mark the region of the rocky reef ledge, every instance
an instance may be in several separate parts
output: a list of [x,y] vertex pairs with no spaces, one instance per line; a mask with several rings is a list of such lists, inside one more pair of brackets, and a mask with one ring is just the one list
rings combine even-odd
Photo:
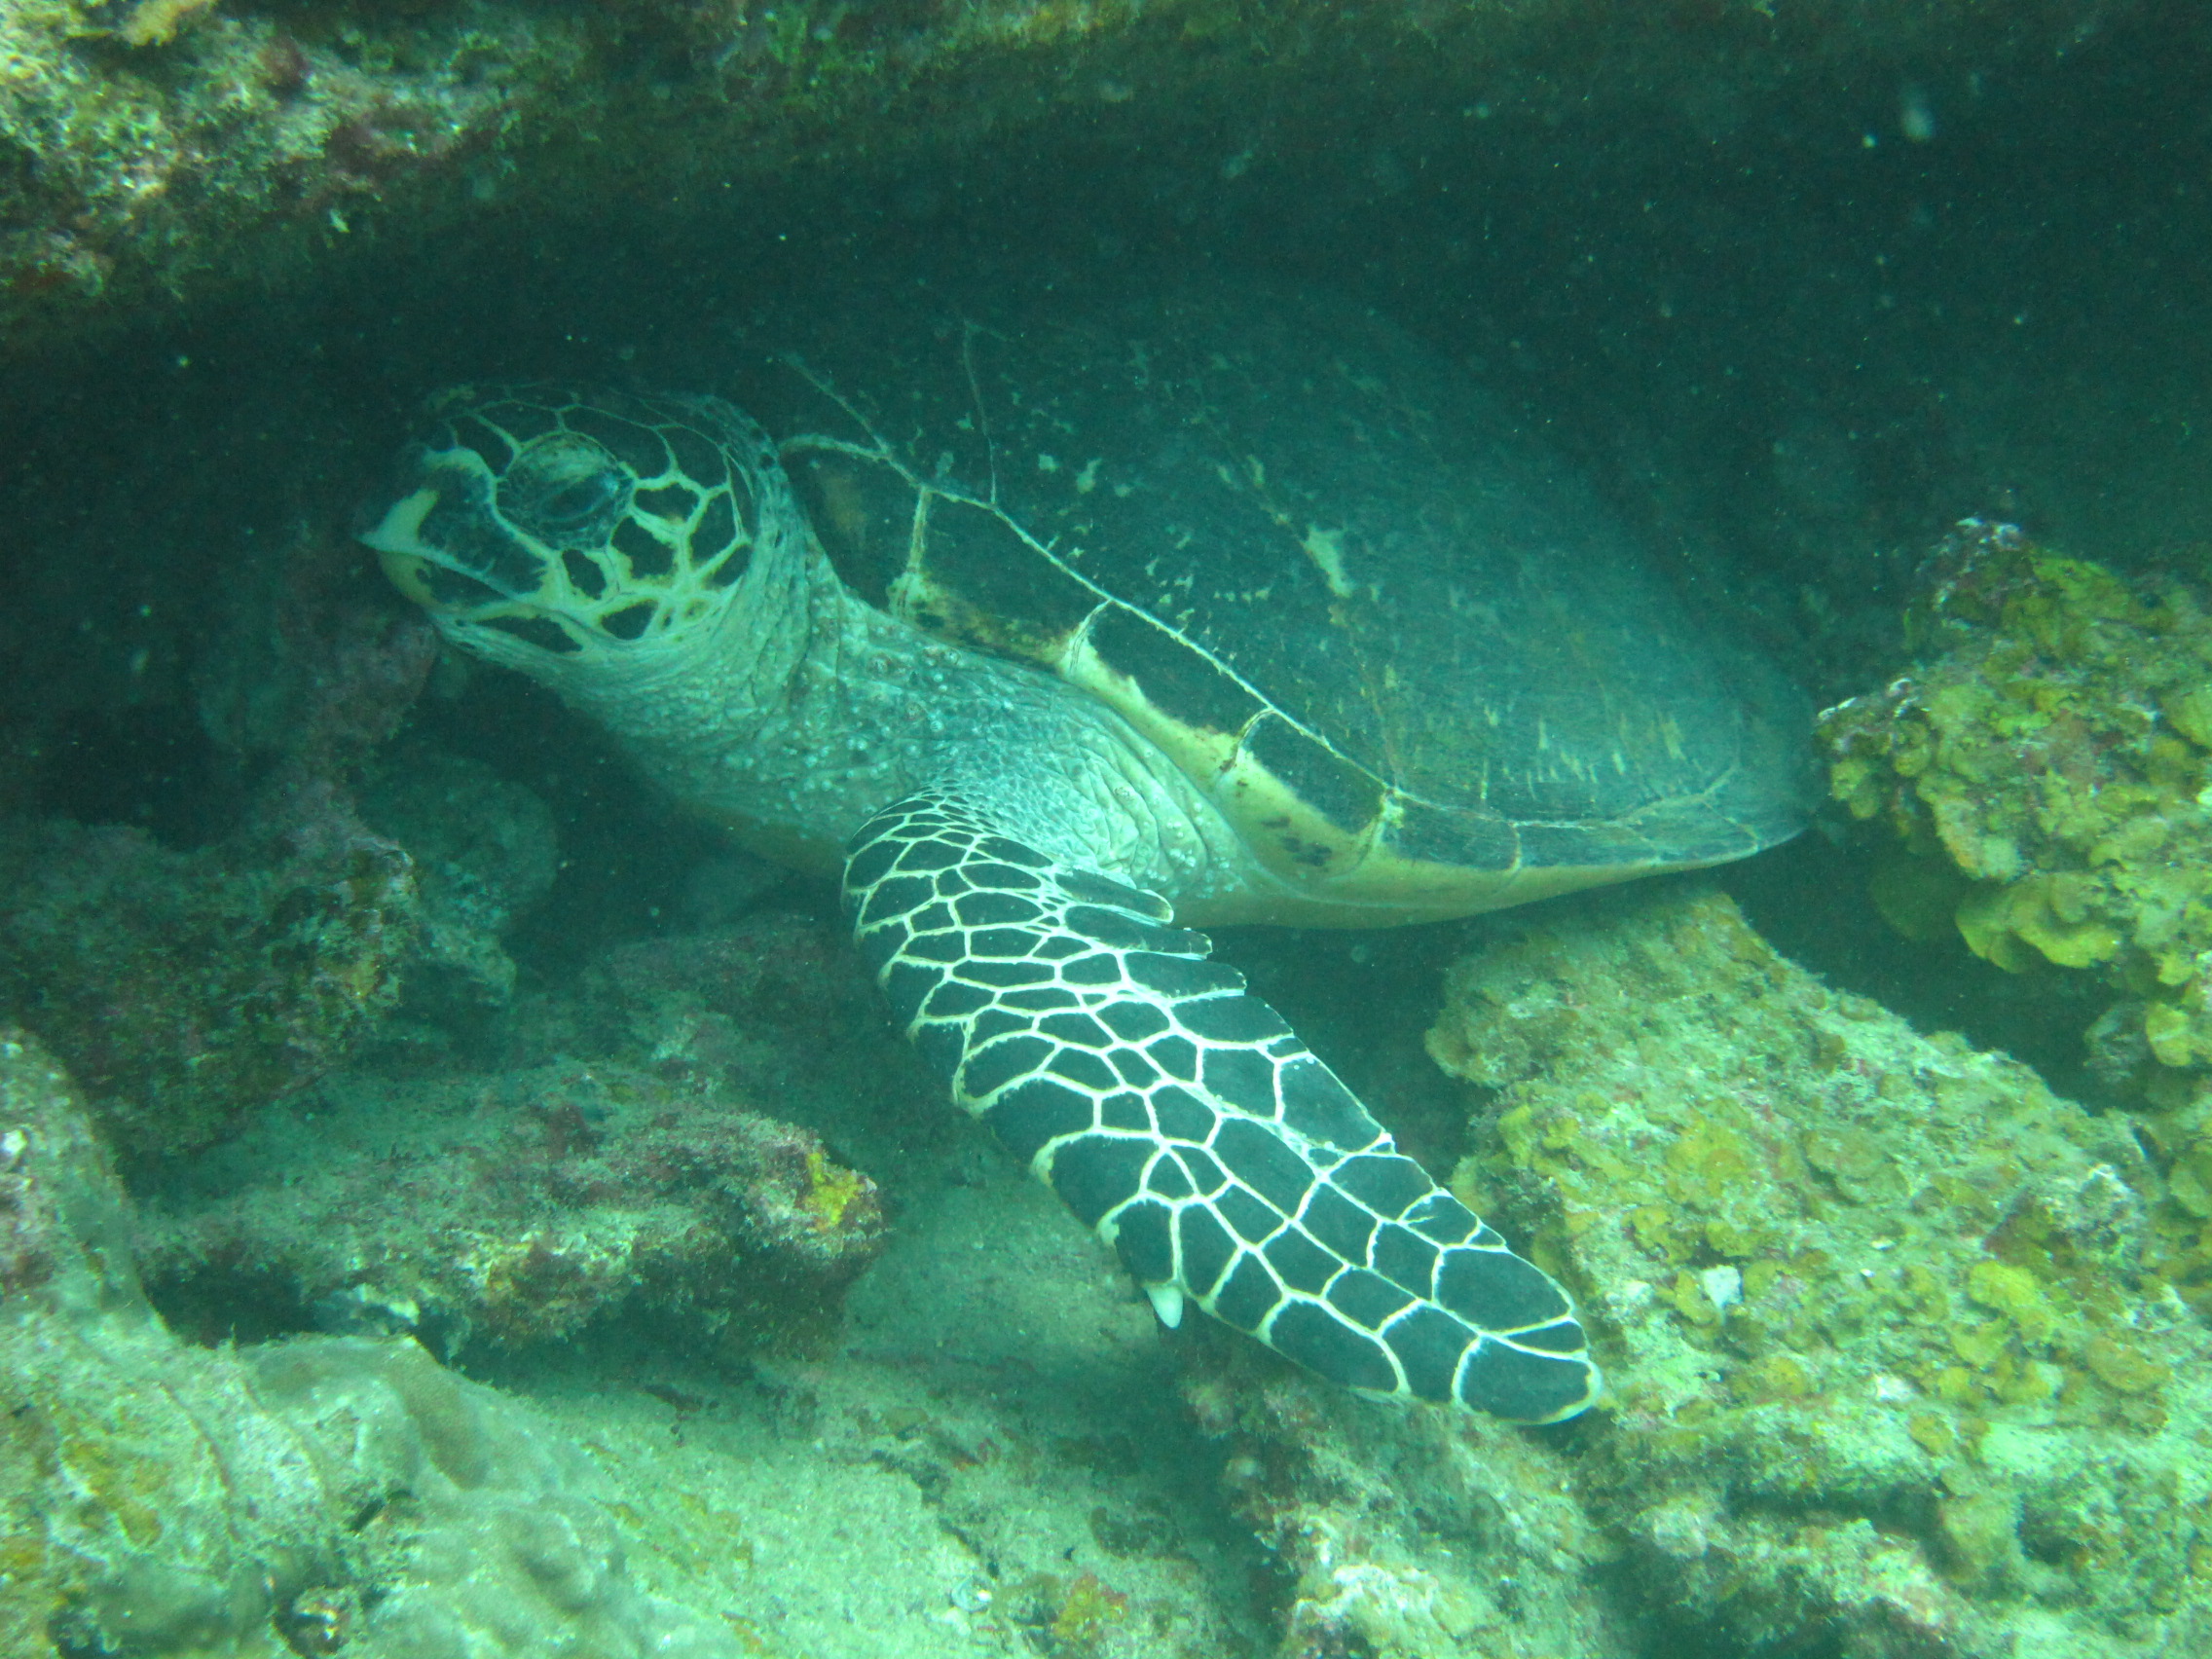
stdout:
[[1385,108],[1398,142],[1418,149],[1423,125],[1516,113],[1543,122],[1669,104],[1708,125],[1750,99],[1866,77],[1895,82],[1898,64],[1965,53],[1979,62],[2051,59],[2139,8],[2122,0],[2045,0],[1997,8],[1957,0],[1591,8],[1581,0],[1482,5],[1307,0],[1256,9],[1214,0],[622,0],[566,8],[523,0],[417,0],[304,6],[257,0],[23,0],[0,12],[0,354],[180,296],[249,291],[310,276],[350,245],[394,251],[501,240],[532,220],[697,210],[775,180],[898,176],[1004,146],[1028,132],[1290,189],[1362,110]]

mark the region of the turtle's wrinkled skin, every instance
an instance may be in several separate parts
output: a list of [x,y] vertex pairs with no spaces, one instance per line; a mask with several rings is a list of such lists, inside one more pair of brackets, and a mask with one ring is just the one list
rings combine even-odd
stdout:
[[751,376],[745,399],[768,427],[724,402],[533,387],[450,392],[368,542],[457,645],[539,679],[617,735],[655,780],[772,856],[842,871],[859,940],[903,1022],[953,1090],[1114,1246],[1170,1325],[1188,1301],[1347,1386],[1547,1422],[1584,1410],[1601,1386],[1567,1296],[1429,1179],[1185,921],[1272,920],[1365,925],[1465,914],[1606,881],[1741,857],[1796,831],[1803,804],[1801,707],[1774,673],[1698,625],[1589,494],[1385,322],[1356,309],[1276,292],[1240,303],[1205,296],[977,322],[854,312]]

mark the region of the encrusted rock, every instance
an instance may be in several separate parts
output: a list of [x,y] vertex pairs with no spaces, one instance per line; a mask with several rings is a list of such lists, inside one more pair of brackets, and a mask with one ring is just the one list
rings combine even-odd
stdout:
[[68,1658],[346,1653],[350,1659],[532,1659],[550,1652],[658,1653],[688,1659],[733,1659],[747,1650],[720,1617],[645,1591],[625,1564],[641,1520],[618,1503],[586,1454],[517,1402],[445,1372],[412,1340],[311,1337],[247,1348],[198,1349],[177,1340],[145,1305],[121,1237],[124,1201],[83,1108],[58,1068],[19,1034],[0,1032],[0,1653]]
[[407,848],[415,863],[424,923],[418,957],[410,970],[408,1011],[492,1010],[503,1006],[512,995],[517,970],[500,937],[551,891],[560,859],[551,810],[524,786],[499,778],[483,764],[419,745],[406,745],[381,759],[359,792],[363,819],[376,830]]
[[0,1009],[37,1030],[82,1080],[120,1153],[131,1159],[165,1156],[219,1140],[251,1108],[309,1083],[338,1063],[392,1001],[418,928],[414,866],[402,848],[363,830],[344,795],[327,784],[302,783],[272,803],[270,819],[219,845],[188,853],[166,848],[137,830],[48,822],[0,821]]
[[745,1346],[815,1326],[881,1245],[884,1221],[874,1183],[833,1161],[815,1135],[746,1109],[718,1090],[688,1088],[617,1063],[565,1061],[515,1073],[424,1081],[402,1088],[361,1077],[335,1080],[298,1108],[270,1115],[225,1158],[198,1171],[185,1195],[148,1212],[140,1245],[149,1280],[176,1317],[225,1330],[241,1301],[260,1316],[338,1330],[404,1330],[450,1353],[475,1339],[509,1346],[568,1338],[594,1322],[633,1315],[669,1343]]
[[1969,521],[1944,545],[1908,623],[1922,660],[1885,688],[1828,709],[1820,721],[1835,796],[1858,818],[1887,825],[1903,850],[1876,879],[1875,899],[1899,929],[1916,936],[1954,927],[1975,952],[2006,970],[2095,970],[2113,984],[2122,1007],[2098,1039],[2108,1057],[2124,1041],[2136,1058],[2136,1088],[2169,1108],[2186,1098],[2212,1069],[2212,598],[2178,574],[2134,581],[2030,542],[2011,527]]
[[1630,1547],[1640,1596],[1751,1650],[1820,1628],[1852,1652],[1998,1659],[2017,1652],[2096,1655],[2122,1631],[2187,1652],[2212,1642],[2212,1594],[2197,1566],[2212,1546],[2212,1477],[2199,1449],[2212,1420],[2212,1339],[2157,1272],[2148,1214],[2159,1183],[2124,1125],[2054,1097],[2029,1068],[1948,1036],[1924,1037],[1869,1003],[1830,991],[1763,943],[1722,896],[1677,889],[1620,894],[1555,922],[1521,921],[1510,939],[1455,968],[1430,1048],[1447,1069],[1483,1087],[1495,1114],[1492,1152],[1462,1165],[1456,1182],[1483,1208],[1518,1193],[1539,1258],[1581,1289],[1613,1387],[1613,1411],[1562,1470]]
[[1925,1037],[1864,1000],[1832,992],[1771,949],[1719,894],[1679,886],[1624,890],[1541,916],[1499,919],[1494,942],[1455,966],[1429,1049],[1483,1109],[1454,1187],[1578,1293],[1612,1392],[1597,1412],[1539,1431],[1361,1404],[1234,1348],[1185,1387],[1205,1427],[1232,1439],[1231,1494],[1296,1579],[1289,1620],[1297,1659],[1499,1652],[1612,1659],[1648,1652],[1654,1628],[1687,1652],[1770,1653],[1801,1647],[1886,1659],[2082,1659],[2212,1650],[2212,1476],[2200,1450],[2212,1427],[2212,1337],[2155,1269],[2157,1179],[2124,1126],[2053,1096],[2028,1068],[1947,1036]]

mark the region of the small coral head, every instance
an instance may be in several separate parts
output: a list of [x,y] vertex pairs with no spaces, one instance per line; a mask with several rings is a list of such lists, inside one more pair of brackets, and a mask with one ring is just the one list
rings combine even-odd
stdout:
[[541,385],[455,388],[432,401],[430,428],[403,453],[392,501],[362,535],[398,589],[428,610],[449,639],[478,654],[550,682],[615,662],[643,662],[685,646],[720,621],[752,564],[766,496],[771,526],[781,520],[785,486],[770,439],[736,410],[713,398],[653,398]]

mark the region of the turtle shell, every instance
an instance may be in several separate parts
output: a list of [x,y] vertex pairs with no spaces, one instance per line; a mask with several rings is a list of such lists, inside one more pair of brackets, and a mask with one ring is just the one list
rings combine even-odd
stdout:
[[1041,305],[1025,313],[921,320],[881,303],[854,306],[741,393],[769,424],[826,551],[855,592],[936,636],[1055,674],[1120,712],[1207,793],[1289,894],[1211,918],[1371,923],[1469,913],[1659,869],[1734,860],[1795,833],[1806,806],[1806,706],[1775,670],[1682,600],[1596,494],[1459,374],[1370,311],[1323,298],[1270,290],[1236,299],[1198,292],[1124,306]]

